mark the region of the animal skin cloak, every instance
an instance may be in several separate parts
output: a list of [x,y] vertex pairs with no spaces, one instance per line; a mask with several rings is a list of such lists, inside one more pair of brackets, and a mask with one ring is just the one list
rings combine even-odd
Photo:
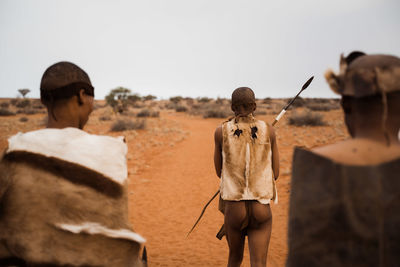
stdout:
[[275,186],[272,169],[272,155],[268,128],[265,122],[255,119],[251,114],[246,117],[236,117],[222,124],[222,130],[223,137],[222,146],[222,164],[220,188],[221,196],[223,200],[239,201],[240,200],[257,200],[263,204],[269,204],[271,199],[274,199]]
[[400,159],[373,166],[352,166],[340,164],[306,150],[297,148],[294,154],[289,216],[289,250],[287,266],[347,266],[351,267],[364,266],[399,266],[400,256]]
[[0,163],[0,265],[12,257],[31,266],[52,265],[50,266],[143,266],[138,256],[141,244],[146,240],[132,230],[129,222],[126,190],[127,180],[126,155],[127,147],[121,138],[93,135],[75,128],[46,129],[15,135],[9,139],[9,145]]

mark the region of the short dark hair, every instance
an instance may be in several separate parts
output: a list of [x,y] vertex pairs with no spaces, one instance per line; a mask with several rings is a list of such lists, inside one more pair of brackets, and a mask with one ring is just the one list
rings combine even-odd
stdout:
[[43,104],[47,106],[54,103],[56,101],[62,99],[67,99],[79,93],[79,91],[83,89],[86,94],[89,95],[94,96],[94,88],[91,83],[90,79],[86,72],[78,66],[70,62],[63,61],[54,64],[47,68],[42,77],[41,81],[40,90],[41,100]]
[[232,105],[235,105],[236,103],[240,103],[244,101],[249,100],[255,102],[255,95],[252,89],[248,87],[240,87],[236,89],[235,89],[232,94]]

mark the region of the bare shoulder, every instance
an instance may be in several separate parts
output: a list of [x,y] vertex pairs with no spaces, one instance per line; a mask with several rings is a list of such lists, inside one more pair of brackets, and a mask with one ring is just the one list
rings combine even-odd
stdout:
[[362,140],[350,139],[335,144],[329,145],[324,146],[312,149],[312,153],[313,152],[319,155],[330,159],[333,161],[344,164],[353,165],[373,165],[378,164],[392,160],[400,157],[400,146],[396,145],[388,147],[383,144],[378,143],[367,140]]

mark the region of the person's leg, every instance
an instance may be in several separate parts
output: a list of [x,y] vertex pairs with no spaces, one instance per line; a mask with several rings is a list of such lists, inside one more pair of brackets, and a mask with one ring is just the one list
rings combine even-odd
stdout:
[[257,201],[252,201],[250,205],[249,224],[247,230],[250,255],[251,266],[253,267],[266,266],[267,256],[269,243],[271,234],[272,224],[272,215],[270,205],[266,205],[262,204]]
[[226,236],[229,248],[229,252],[228,267],[239,267],[242,261],[243,257],[244,246],[245,236],[241,228],[242,224],[246,218],[246,212],[245,203],[242,201],[226,201],[225,206],[225,219],[224,221],[226,229]]

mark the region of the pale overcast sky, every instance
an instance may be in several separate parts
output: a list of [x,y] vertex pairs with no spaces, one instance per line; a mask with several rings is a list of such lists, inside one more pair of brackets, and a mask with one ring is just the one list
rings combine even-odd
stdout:
[[19,88],[31,88],[30,97],[39,97],[40,79],[45,69],[53,63],[64,60],[73,62],[87,71],[95,88],[96,98],[101,99],[112,89],[118,86],[124,86],[141,95],[151,94],[164,98],[177,95],[186,96],[230,97],[232,90],[240,86],[248,86],[254,89],[257,97],[292,97],[310,76],[315,75],[314,81],[303,97],[333,97],[323,77],[324,71],[330,67],[337,71],[340,53],[348,53],[354,50],[360,50],[369,53],[384,53],[400,56],[400,0],[304,0],[300,1],[240,0],[170,0],[117,1],[89,0],[0,0],[0,97],[15,97]]

